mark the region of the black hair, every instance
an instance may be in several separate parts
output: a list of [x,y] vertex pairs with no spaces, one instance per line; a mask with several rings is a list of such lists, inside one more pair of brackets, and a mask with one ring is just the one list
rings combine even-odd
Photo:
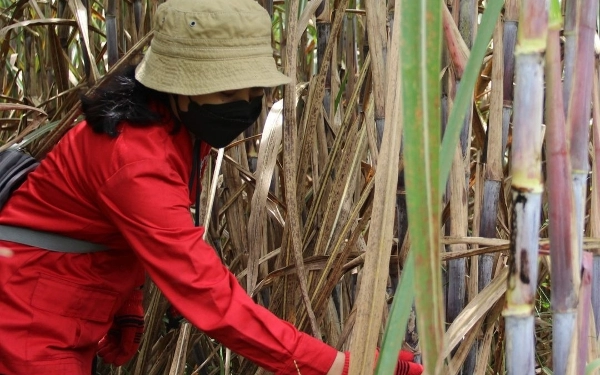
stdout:
[[[123,120],[133,125],[144,126],[161,121],[171,116],[168,104],[168,94],[151,89],[143,85],[135,79],[135,66],[130,65],[117,72],[89,94],[81,96],[82,109],[88,124],[96,133],[104,133],[114,137],[119,134],[117,127]],[[180,126],[178,122],[172,132],[177,132]]]

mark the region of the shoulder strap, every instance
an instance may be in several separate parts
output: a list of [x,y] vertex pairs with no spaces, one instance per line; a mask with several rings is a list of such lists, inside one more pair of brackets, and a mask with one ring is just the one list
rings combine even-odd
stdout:
[[34,230],[22,227],[9,226],[5,225],[0,225],[0,239],[3,240],[22,244],[32,246],[51,251],[70,253],[89,253],[108,250],[106,246],[76,239],[48,232]]

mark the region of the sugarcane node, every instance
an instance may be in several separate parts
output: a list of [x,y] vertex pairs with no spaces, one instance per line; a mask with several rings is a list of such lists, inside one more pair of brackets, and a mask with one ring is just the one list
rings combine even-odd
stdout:
[[505,305],[504,309],[502,312],[502,316],[507,317],[522,317],[526,318],[530,317],[533,311],[533,305],[528,304],[524,304],[520,303],[522,304],[517,304]]
[[546,49],[546,36],[545,34],[537,38],[530,38],[526,40],[521,39],[515,48],[515,53],[514,51],[515,56],[519,55],[530,54],[534,55],[536,54],[540,54],[539,59],[543,59],[542,54]]

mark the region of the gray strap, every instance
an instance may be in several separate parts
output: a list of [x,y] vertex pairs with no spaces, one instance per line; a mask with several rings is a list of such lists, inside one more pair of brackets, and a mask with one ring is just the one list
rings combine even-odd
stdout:
[[106,246],[99,244],[89,242],[75,239],[68,237],[48,232],[34,230],[29,228],[0,225],[0,240],[8,241],[36,247],[47,250],[52,251],[68,253],[89,253],[108,250]]

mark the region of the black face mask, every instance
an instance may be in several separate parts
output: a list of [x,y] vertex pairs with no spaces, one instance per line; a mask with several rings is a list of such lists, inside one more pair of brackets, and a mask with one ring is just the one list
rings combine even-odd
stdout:
[[176,100],[179,117],[186,128],[198,138],[216,148],[221,148],[226,146],[256,121],[262,110],[262,96],[253,98],[250,102],[242,100],[228,103],[218,104],[206,104],[200,105],[190,99],[187,112],[182,111],[179,107],[178,100]]

